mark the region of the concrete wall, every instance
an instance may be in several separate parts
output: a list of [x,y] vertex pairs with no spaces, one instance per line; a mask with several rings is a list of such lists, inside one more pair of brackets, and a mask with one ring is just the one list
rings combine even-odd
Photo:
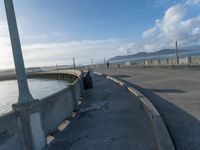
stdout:
[[[121,62],[111,63],[110,68],[120,68],[117,66],[124,67],[132,67],[130,66],[137,67],[153,67],[158,68],[156,67],[172,68],[176,69],[177,68],[188,68],[199,69],[200,67],[200,56],[193,56],[189,57],[180,57],[179,60],[179,64],[177,64],[177,62],[176,58],[169,58],[155,59],[151,59],[133,60]],[[98,67],[106,67],[106,65],[100,64],[102,65],[98,65]]]
[[192,61],[189,63],[193,64],[197,64],[196,65],[200,64],[200,57],[198,56],[192,56],[190,61]]
[[160,65],[168,65],[169,61],[168,59],[162,59],[164,60],[160,60]]
[[75,106],[77,109],[78,102],[81,94],[82,96],[83,94],[81,89],[83,89],[83,87],[81,83],[83,81],[79,80],[76,80],[74,83],[73,87],[72,85],[71,88],[74,98],[75,102]]
[[184,57],[179,59],[179,64],[189,64],[189,58],[188,57]]
[[[68,87],[56,93],[42,99],[36,103],[34,107],[29,107],[33,111],[37,110],[37,113],[32,114],[30,119],[38,118],[37,115],[41,118],[41,123],[36,121],[37,125],[41,126],[42,131],[46,137],[51,133],[57,130],[59,124],[69,117],[70,117],[73,111],[78,108],[78,103],[79,99],[83,96],[84,92],[82,82],[82,72],[73,70],[64,71],[51,72],[48,72],[36,74],[30,77],[48,77],[56,79],[69,79],[73,82]],[[12,112],[0,117],[0,150],[23,150],[25,149],[23,137],[24,129],[21,122],[21,118],[18,112]],[[37,147],[33,149],[38,149]],[[35,125],[35,122],[32,124]],[[35,136],[33,132],[33,136]]]
[[19,113],[11,112],[7,114],[4,114],[6,115],[0,117],[0,150],[23,150],[23,141],[20,134],[20,118],[18,114]]
[[69,88],[65,88],[65,89],[55,94],[45,98],[41,100],[40,104],[41,110],[41,117],[44,131],[46,136],[56,130],[57,130],[58,125],[68,117],[70,116],[73,111],[75,107],[74,102],[75,101],[73,98],[72,92]]

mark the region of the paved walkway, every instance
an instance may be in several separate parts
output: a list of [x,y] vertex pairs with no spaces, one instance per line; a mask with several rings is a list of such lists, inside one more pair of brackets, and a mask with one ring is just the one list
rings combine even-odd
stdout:
[[200,150],[200,70],[194,70],[172,69],[143,69],[125,68],[115,69],[96,69],[96,71],[103,73],[108,74],[121,79],[125,81],[130,85],[142,92],[145,96],[149,98],[161,115],[171,134],[175,144],[177,150]]
[[75,117],[67,128],[63,132],[59,133],[54,142],[50,146],[49,150],[156,150],[154,140],[153,133],[147,118],[143,110],[138,103],[135,96],[134,97],[118,85],[109,80],[99,76],[95,75],[93,80],[94,84],[94,88],[86,91],[86,100],[81,109],[81,112]]

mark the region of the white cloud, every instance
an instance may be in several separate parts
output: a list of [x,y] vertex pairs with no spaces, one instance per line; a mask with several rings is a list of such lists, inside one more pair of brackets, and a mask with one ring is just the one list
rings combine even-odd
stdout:
[[188,5],[195,5],[199,3],[200,3],[200,0],[187,0],[185,4]]
[[13,67],[12,59],[11,55],[12,57],[12,54],[10,42],[8,28],[6,22],[1,22],[0,25],[0,68],[5,68],[2,66],[7,66],[5,65],[10,64],[9,67]]
[[[158,19],[155,21],[155,25],[151,28],[143,32],[143,37],[147,39],[146,48],[147,49],[157,50],[161,48],[168,48],[172,46],[174,46],[174,42],[178,39],[179,44],[186,45],[188,45],[192,43],[200,43],[200,31],[199,33],[200,25],[200,15],[196,17],[188,19],[184,19],[187,13],[188,9],[190,9],[190,7],[183,4],[179,4],[172,6],[166,10],[162,19]],[[195,3],[197,3],[197,1],[192,1],[190,0],[190,4]],[[189,1],[185,2],[189,4]]]
[[[52,39],[60,37],[67,37],[67,33],[61,33],[57,32],[47,35],[42,33],[41,36],[34,35],[32,36],[26,36],[22,29],[20,33],[22,41],[22,48],[25,64],[26,67],[35,66],[53,65],[60,64],[72,64],[72,58],[75,57],[77,64],[86,64],[90,63],[90,59],[93,58],[94,63],[103,62],[104,58],[108,59],[113,56],[120,55],[121,52],[119,48],[127,47],[126,46],[128,42],[115,39],[99,40],[87,40],[60,42],[55,41],[53,42],[49,42],[48,39]],[[10,41],[9,35],[8,26],[6,22],[1,22],[0,25],[0,69],[7,68],[13,68],[14,66],[12,51]],[[23,40],[30,40],[34,42],[28,43],[24,42]],[[23,29],[21,23],[19,28]]]
[[185,11],[186,11],[184,6],[180,5],[176,5],[171,7],[166,11],[161,23],[160,24],[160,28],[165,34],[169,34],[173,32],[173,31],[177,32],[176,31],[178,28],[179,24],[185,15]]
[[[68,65],[72,64],[72,58],[75,57],[77,64],[86,64],[90,63],[90,59],[93,58],[94,63],[103,62],[104,58],[108,59],[113,56],[120,55],[122,51],[122,49],[128,52],[132,45],[125,41],[115,39],[99,40],[87,40],[60,42],[49,42],[47,39],[59,36],[65,36],[67,33],[64,35],[59,34],[61,33],[53,33],[47,36],[45,35],[41,37],[34,36],[26,37],[22,31],[20,35],[26,39],[34,41],[36,43],[30,43],[22,44],[22,49],[24,57],[25,65],[26,67],[35,66],[53,65],[60,64],[68,64]],[[0,69],[7,68],[13,68],[14,66],[12,51],[9,36],[8,28],[6,22],[2,22],[0,25]],[[44,42],[38,42],[38,37],[40,41],[46,41]]]
[[192,30],[192,34],[195,35],[200,34],[200,28],[198,27],[197,27]]
[[126,44],[122,45],[117,49],[120,53],[120,55],[129,55],[133,53],[133,49],[135,49],[135,44],[132,42],[128,43],[124,43]]
[[[60,64],[68,64],[68,65],[72,64],[72,58],[75,57],[77,65],[78,64],[86,64],[90,63],[90,59],[93,58],[94,63],[103,62],[104,58],[108,59],[112,56],[120,55],[121,51],[120,52],[119,47],[123,47],[127,45],[128,42],[124,42],[120,40],[114,39],[110,39],[106,40],[88,40],[76,41],[60,42],[48,43],[38,43],[26,45],[23,45],[22,48],[25,63],[26,67],[35,66],[53,65]],[[0,55],[0,68],[14,67],[13,66],[12,55],[10,46],[8,44],[6,48],[7,49],[3,49],[4,55]],[[1,44],[0,47],[2,47]]]
[[151,28],[143,32],[143,36],[144,38],[154,35],[154,34],[156,31],[156,27],[152,27],[154,28]]
[[108,58],[112,56],[120,55],[121,51],[117,48],[122,47],[127,45],[127,42],[125,42],[118,40],[113,39],[109,39],[107,40],[88,40],[76,41],[48,43],[39,43],[28,45],[23,46],[23,49],[25,61],[27,66],[31,66],[34,63],[35,66],[62,64],[72,64],[72,58],[75,57],[77,63],[80,64],[86,64],[90,63],[90,60],[92,57],[94,62],[103,62],[103,58]]
[[0,25],[0,45],[3,46],[10,44],[9,43],[9,37],[8,30],[7,26],[5,22],[1,22]]

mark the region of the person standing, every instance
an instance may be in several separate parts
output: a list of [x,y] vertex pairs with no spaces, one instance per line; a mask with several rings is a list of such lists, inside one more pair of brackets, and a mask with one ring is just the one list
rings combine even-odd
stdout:
[[109,62],[107,62],[107,67],[109,70]]

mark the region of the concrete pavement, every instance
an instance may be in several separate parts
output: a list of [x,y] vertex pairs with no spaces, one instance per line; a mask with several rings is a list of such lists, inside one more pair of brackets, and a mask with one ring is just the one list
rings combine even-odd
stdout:
[[143,109],[137,101],[137,98],[132,95],[125,90],[120,86],[105,78],[95,75],[94,78],[94,88],[86,91],[85,100],[79,114],[73,119],[69,125],[64,131],[57,134],[55,140],[50,145],[48,149],[51,150],[156,150],[156,144],[152,129],[148,119]]
[[125,81],[126,83],[142,92],[145,96],[149,98],[161,115],[171,134],[176,147],[179,150],[200,150],[200,77],[200,71],[198,70],[161,69],[144,69],[124,68],[116,69],[96,68],[95,71],[107,74],[121,79]]

